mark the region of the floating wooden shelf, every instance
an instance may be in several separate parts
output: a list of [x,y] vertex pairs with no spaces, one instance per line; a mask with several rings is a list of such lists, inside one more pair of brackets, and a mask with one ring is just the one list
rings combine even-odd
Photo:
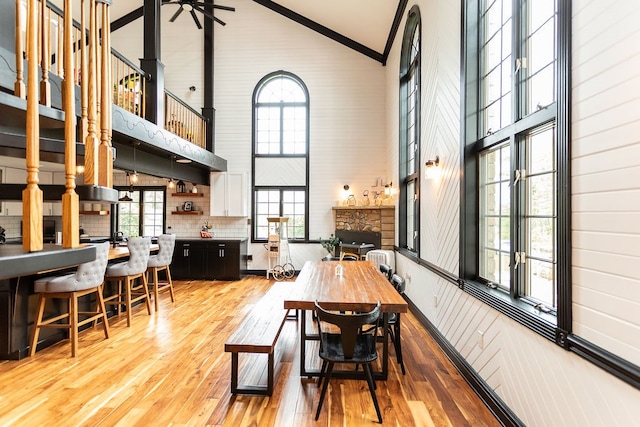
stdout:
[[170,195],[177,197],[204,197],[204,193],[196,193],[186,192],[184,193],[173,193]]
[[82,215],[99,215],[103,216],[105,215],[109,215],[110,211],[106,210],[102,210],[98,211],[79,211],[79,214]]
[[203,213],[204,212],[200,210],[198,211],[171,211],[171,214],[174,215],[202,215]]

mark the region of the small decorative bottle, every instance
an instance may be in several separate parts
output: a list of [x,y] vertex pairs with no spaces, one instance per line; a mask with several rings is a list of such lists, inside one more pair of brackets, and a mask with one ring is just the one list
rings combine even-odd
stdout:
[[343,276],[343,266],[341,264],[337,264],[335,268],[335,275],[339,276]]

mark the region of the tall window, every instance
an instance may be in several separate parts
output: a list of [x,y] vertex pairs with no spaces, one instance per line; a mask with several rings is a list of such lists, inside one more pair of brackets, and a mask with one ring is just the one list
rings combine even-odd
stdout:
[[463,233],[461,275],[468,279],[475,279],[545,313],[554,314],[558,310],[559,271],[570,268],[558,255],[560,246],[566,248],[567,218],[559,218],[559,206],[566,212],[568,193],[561,193],[560,181],[565,182],[569,165],[558,160],[567,158],[568,135],[559,133],[559,116],[562,106],[558,99],[559,78],[558,67],[559,35],[558,0],[515,2],[511,0],[466,0],[466,73],[465,163],[462,226]]
[[308,200],[309,132],[308,128],[309,116],[308,92],[303,82],[293,74],[281,71],[266,75],[255,88],[253,100],[254,129],[253,162],[253,241],[262,241],[268,238],[268,217],[288,217],[288,238],[294,240],[308,240]]
[[131,237],[138,236],[145,236],[154,237],[163,234],[165,229],[165,192],[164,188],[142,188],[138,187],[131,191],[123,189],[119,189],[119,197],[122,198],[126,195],[133,200],[129,202],[119,202],[117,206],[116,227],[117,231],[121,231],[127,236]]
[[420,16],[418,7],[414,6],[409,13],[403,37],[400,67],[400,161],[399,169],[400,173],[400,195],[399,212],[400,222],[399,240],[400,246],[417,253],[419,240],[419,201],[420,179],[419,169],[420,155],[420,21]]

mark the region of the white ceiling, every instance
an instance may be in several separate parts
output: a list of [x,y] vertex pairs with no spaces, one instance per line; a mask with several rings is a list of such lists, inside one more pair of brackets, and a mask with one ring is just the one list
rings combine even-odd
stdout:
[[[279,0],[274,2],[363,45],[381,54],[384,50],[398,5],[400,0]],[[110,12],[113,21],[142,6],[144,0],[113,0]],[[229,25],[233,25],[234,20],[243,18],[239,12],[217,11],[216,16],[224,21]],[[169,20],[177,9],[177,5],[166,5],[161,9],[171,13],[163,13],[163,19]],[[226,6],[236,7],[243,1],[250,0],[218,0],[214,3]],[[75,18],[79,21],[80,0],[72,0]],[[193,20],[180,18],[171,25],[193,25]],[[64,0],[52,0],[58,7],[62,8]]]

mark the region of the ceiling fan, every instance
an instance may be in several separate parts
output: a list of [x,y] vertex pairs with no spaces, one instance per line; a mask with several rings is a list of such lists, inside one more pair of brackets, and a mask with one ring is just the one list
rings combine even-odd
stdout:
[[183,11],[189,11],[198,29],[202,29],[202,26],[195,12],[196,10],[205,16],[224,26],[226,23],[214,16],[213,13],[206,10],[210,8],[235,12],[235,8],[233,7],[218,5],[210,3],[206,3],[194,0],[172,0],[170,1],[163,1],[161,5],[174,4],[178,4],[179,8],[170,19],[169,22],[174,22]]

